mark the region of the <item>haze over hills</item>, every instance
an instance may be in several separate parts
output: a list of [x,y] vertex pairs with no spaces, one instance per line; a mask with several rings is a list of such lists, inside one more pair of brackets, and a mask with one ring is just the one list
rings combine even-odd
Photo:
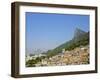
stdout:
[[53,56],[58,54],[62,52],[62,49],[69,50],[71,50],[75,48],[80,46],[84,46],[89,44],[89,32],[86,32],[78,28],[76,28],[74,34],[73,38],[70,40],[66,42],[52,50],[48,50],[46,54],[49,56]]
[[64,43],[53,49],[49,50],[46,52],[41,52],[41,50],[39,49],[34,52],[37,53],[33,55],[33,53],[30,57],[26,56],[26,67],[30,67],[43,66],[57,66],[61,65],[59,66],[70,65],[76,65],[85,64],[89,64],[89,32],[86,32],[80,29],[76,28],[72,39],[68,41],[67,41]]

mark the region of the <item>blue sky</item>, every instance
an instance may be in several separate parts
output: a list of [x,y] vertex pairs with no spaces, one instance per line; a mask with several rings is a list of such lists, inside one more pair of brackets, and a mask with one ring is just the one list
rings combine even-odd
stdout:
[[32,53],[32,50],[34,53],[34,50],[39,49],[44,51],[47,50],[52,49],[69,40],[72,39],[72,38],[74,34],[75,28],[77,27],[85,31],[89,31],[89,15],[82,15],[66,14],[54,14],[42,13],[38,13],[26,12],[26,39],[26,49],[28,53]]

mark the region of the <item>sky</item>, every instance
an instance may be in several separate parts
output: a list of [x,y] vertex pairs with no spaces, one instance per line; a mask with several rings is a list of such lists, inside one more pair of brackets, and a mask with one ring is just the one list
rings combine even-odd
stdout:
[[26,12],[25,17],[26,15],[26,40],[25,38],[26,46],[26,52],[28,53],[30,53],[34,54],[34,51],[39,50],[46,51],[52,49],[53,49],[58,46],[72,39],[74,34],[75,29],[78,28],[87,32],[88,30],[89,32],[89,15],[83,15],[67,14],[57,14],[51,13],[53,14],[49,13],[40,13]]

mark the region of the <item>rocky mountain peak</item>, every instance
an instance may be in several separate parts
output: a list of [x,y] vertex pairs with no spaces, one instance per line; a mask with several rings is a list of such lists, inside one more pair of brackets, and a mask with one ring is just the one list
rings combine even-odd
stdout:
[[86,32],[78,28],[76,28],[74,34],[74,39],[80,38],[82,35],[86,34]]

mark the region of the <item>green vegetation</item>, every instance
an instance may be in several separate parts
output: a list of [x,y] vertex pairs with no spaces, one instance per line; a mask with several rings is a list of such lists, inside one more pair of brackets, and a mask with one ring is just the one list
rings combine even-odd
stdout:
[[[48,50],[47,52],[41,54],[46,54],[46,56],[37,57],[27,61],[26,63],[27,67],[35,67],[37,63],[38,65],[39,61],[41,63],[42,59],[48,58],[48,59],[53,56],[58,55],[56,54],[62,53],[62,49],[69,50],[70,51],[76,48],[77,47],[88,45],[89,45],[89,32],[84,32],[78,29],[77,31],[76,29],[76,32],[73,38],[71,39],[73,40],[68,41],[61,45],[52,50]],[[83,63],[85,64],[89,63],[87,59],[87,62]],[[88,58],[84,59],[85,60]],[[33,55],[32,54],[32,56],[33,56]],[[41,66],[42,66],[43,65],[41,65]]]
[[46,57],[44,56],[40,56],[42,57],[37,57],[35,60],[34,58],[32,59],[27,61],[26,63],[27,67],[35,67],[35,64],[39,63],[37,62],[42,62],[40,61]]
[[29,60],[26,62],[26,66],[29,67],[35,67],[35,64],[38,62],[36,60],[32,59],[33,60]]
[[82,46],[88,45],[89,43],[89,33],[90,32],[86,33],[80,36],[81,37],[74,38],[71,40],[59,46],[52,50],[48,50],[46,54],[47,54],[48,58],[49,57],[56,55],[57,55],[57,54],[62,52],[62,49],[71,50],[72,50],[77,47]]

